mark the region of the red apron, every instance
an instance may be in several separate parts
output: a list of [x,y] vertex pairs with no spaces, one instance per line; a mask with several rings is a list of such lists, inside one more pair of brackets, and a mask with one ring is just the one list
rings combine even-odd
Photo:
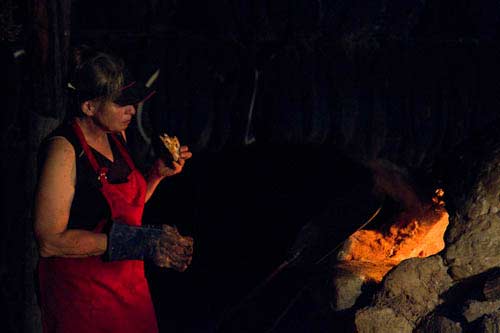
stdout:
[[[103,262],[99,255],[86,258],[41,258],[39,264],[40,296],[44,333],[151,333],[158,332],[155,314],[144,272],[144,262],[139,260],[127,260],[112,262]],[[101,190],[110,207],[112,219],[131,225],[141,225],[142,215],[145,203],[146,183],[143,177],[135,167],[127,151],[113,134],[113,139],[132,171],[128,177],[128,182],[119,184],[111,184],[107,182],[106,169],[100,167],[87,143],[79,126],[74,121],[72,126],[84,150],[102,185]],[[101,232],[107,221],[102,220],[93,232]]]

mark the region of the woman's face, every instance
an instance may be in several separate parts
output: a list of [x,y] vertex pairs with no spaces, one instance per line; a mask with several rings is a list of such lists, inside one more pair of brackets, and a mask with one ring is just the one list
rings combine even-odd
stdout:
[[94,116],[94,119],[101,128],[107,132],[119,132],[123,131],[127,128],[136,112],[134,105],[129,105],[121,106],[112,102],[107,102],[101,104]]

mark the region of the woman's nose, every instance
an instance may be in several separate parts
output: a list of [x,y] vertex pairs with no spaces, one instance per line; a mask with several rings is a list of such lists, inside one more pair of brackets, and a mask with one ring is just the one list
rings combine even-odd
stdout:
[[129,114],[134,115],[136,114],[136,110],[134,106],[133,105],[129,105],[127,106],[126,107],[126,113]]

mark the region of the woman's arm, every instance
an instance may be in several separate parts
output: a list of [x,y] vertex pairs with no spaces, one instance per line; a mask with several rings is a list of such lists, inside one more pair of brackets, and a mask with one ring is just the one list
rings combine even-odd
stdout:
[[167,166],[162,158],[158,158],[153,165],[149,173],[146,177],[147,185],[146,202],[150,199],[159,184],[163,179],[167,177],[172,176],[181,172],[184,166],[186,160],[192,157],[192,154],[187,146],[180,146],[180,158],[178,162],[172,162],[172,167]]
[[107,235],[83,230],[67,230],[71,205],[75,191],[76,177],[76,164],[74,148],[65,138],[57,137],[50,141],[47,148],[46,157],[40,176],[35,197],[34,218],[34,226],[35,236],[38,242],[41,257],[84,257],[104,254],[107,244]]

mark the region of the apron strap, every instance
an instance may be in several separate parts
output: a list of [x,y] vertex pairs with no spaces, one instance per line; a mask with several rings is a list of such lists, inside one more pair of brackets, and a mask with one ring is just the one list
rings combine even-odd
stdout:
[[90,148],[90,147],[86,141],[82,131],[80,127],[74,119],[71,124],[72,127],[84,151],[88,158],[91,165],[95,172],[99,172],[100,167],[95,157]]
[[85,139],[84,135],[80,127],[74,119],[71,123],[71,125],[84,151],[87,156],[90,163],[92,167],[98,176],[98,180],[102,183],[107,182],[107,173],[108,169],[105,167],[101,167],[97,161],[90,147]]
[[127,164],[131,170],[135,170],[135,164],[134,164],[132,159],[126,148],[125,148],[121,142],[116,136],[117,135],[113,134],[111,136],[115,143],[122,156],[125,160]]

